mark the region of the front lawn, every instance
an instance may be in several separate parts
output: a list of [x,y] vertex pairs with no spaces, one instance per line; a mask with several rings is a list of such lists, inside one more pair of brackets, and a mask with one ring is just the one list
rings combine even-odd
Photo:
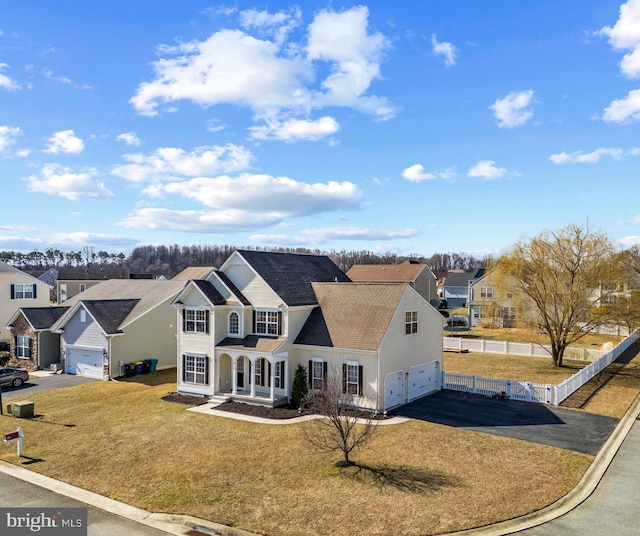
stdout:
[[[414,535],[435,534],[483,525],[534,511],[561,497],[576,485],[593,458],[582,454],[522,441],[417,421],[382,427],[370,448],[354,455],[359,467],[336,468],[339,455],[316,454],[302,439],[301,424],[263,425],[185,411],[186,405],[161,400],[168,393],[175,390],[175,369],[116,383],[94,383],[33,395],[37,417],[31,420],[0,417],[1,430],[9,431],[21,424],[25,434],[25,455],[43,460],[29,465],[30,469],[151,511],[185,513],[268,535],[349,535],[394,534]],[[0,442],[0,459],[19,464],[13,444]]]

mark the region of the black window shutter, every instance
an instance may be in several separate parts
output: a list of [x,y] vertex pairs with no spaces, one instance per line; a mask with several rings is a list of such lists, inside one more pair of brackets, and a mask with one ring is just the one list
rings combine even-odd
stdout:
[[342,368],[342,392],[345,393],[347,392],[347,365],[343,363]]
[[183,354],[182,357],[182,381],[185,382],[186,380],[186,355]]
[[186,331],[186,316],[185,311],[186,310],[182,309],[182,328],[185,333]]
[[37,297],[37,285],[35,284],[32,285],[33,289],[33,298],[36,299]]
[[271,363],[268,363],[268,369],[267,382],[267,386],[270,387],[271,387],[271,371],[272,367]]
[[313,361],[311,360],[309,360],[309,368],[308,379],[309,387],[313,388]]
[[12,283],[10,287],[11,299],[15,299],[15,285],[13,284]]
[[207,311],[205,311],[205,331],[208,335],[209,331],[209,321],[210,313],[207,309]]
[[209,385],[209,366],[210,368],[209,362],[209,358],[205,356],[205,385]]
[[254,308],[253,313],[253,326],[252,333],[257,333],[256,322],[256,312]]
[[358,369],[358,392],[360,396],[363,396],[363,366],[359,364]]
[[278,311],[277,316],[277,323],[278,321],[277,331],[278,335],[282,335],[283,334],[282,317],[282,312],[280,311]]

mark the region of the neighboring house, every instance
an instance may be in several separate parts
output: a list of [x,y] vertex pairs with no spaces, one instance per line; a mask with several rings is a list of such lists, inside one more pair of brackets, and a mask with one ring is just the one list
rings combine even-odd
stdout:
[[188,267],[177,274],[172,278],[173,280],[186,281],[193,280],[206,279],[211,272],[216,269],[213,267]]
[[470,288],[474,281],[475,281],[484,275],[484,268],[479,268],[470,272],[466,272],[459,270],[449,270],[443,283],[442,290],[442,299],[446,300],[448,309],[454,308],[466,307],[470,300]]
[[49,298],[51,303],[57,303],[56,290],[56,284],[58,277],[58,270],[54,268],[50,268],[42,274],[38,276],[38,279],[50,286],[50,294]]
[[118,266],[100,265],[96,265],[88,267],[61,267],[59,271],[56,283],[56,288],[57,304],[61,304],[93,286],[111,279],[129,279],[129,274],[127,270]]
[[157,369],[176,367],[176,338],[175,311],[170,304],[185,285],[180,281],[115,279],[102,282],[88,289],[65,303],[63,307],[52,307],[48,320],[42,317],[47,312],[23,307],[14,316],[9,324],[16,338],[31,338],[31,353],[29,362],[23,361],[32,368],[44,368],[52,363],[58,363],[68,373],[106,379],[122,375],[122,365],[145,359],[157,359]]
[[0,262],[0,350],[5,349],[12,343],[10,330],[6,328],[7,322],[20,307],[37,307],[49,305],[50,286],[44,282],[3,262]]
[[408,260],[400,264],[374,265],[355,265],[350,268],[346,275],[353,281],[374,282],[400,282],[407,283],[411,286],[423,297],[429,302],[433,299],[437,299],[437,281],[436,277],[427,265],[412,260]]
[[261,252],[240,250],[233,253],[218,270],[210,270],[205,279],[190,281],[174,301],[179,320],[178,345],[178,392],[226,398],[268,405],[287,403],[290,396],[294,371],[299,364],[306,367],[311,388],[321,388],[324,375],[334,372],[343,375],[345,391],[355,395],[359,404],[381,410],[402,404],[410,397],[439,389],[442,352],[442,316],[407,284],[375,284],[353,283],[327,256]]
[[489,271],[480,278],[470,283],[470,295],[468,305],[469,323],[471,327],[486,325],[497,327],[516,327],[518,319],[518,309],[514,297],[516,293],[516,282],[512,275],[505,278],[498,278],[495,271]]
[[594,290],[591,297],[597,304],[603,306],[612,305],[617,300],[630,297],[632,292],[640,291],[640,274],[634,269],[628,269],[624,277],[618,281],[605,283],[600,284],[598,288]]

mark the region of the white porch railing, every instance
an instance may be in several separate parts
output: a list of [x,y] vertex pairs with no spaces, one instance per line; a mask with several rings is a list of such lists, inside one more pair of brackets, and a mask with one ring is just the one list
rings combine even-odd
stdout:
[[[472,339],[457,337],[443,337],[443,344],[445,351],[448,349],[458,351],[464,350],[474,352],[504,354],[551,358],[551,346],[531,343],[520,343],[479,339]],[[570,360],[587,361],[591,362],[596,360],[605,355],[605,351],[587,348],[569,347],[565,351],[564,357]]]
[[[539,402],[558,405],[575,391],[613,362],[640,337],[640,331],[635,331],[610,351],[602,356],[559,384],[554,386],[547,384],[538,384],[531,382],[520,382],[509,380],[499,380],[488,378],[443,372],[442,388],[450,390],[481,394],[489,396],[505,396],[506,398],[531,402]],[[492,350],[491,353],[500,353]],[[531,354],[517,354],[521,355],[533,355]],[[507,347],[513,343],[507,343]],[[476,349],[472,351],[482,351]]]

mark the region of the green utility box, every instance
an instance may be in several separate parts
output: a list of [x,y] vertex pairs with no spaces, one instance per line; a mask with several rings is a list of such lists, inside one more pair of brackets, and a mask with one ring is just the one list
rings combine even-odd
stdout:
[[34,402],[26,400],[26,401],[13,402],[13,413],[14,417],[23,418],[29,418],[34,417]]
[[6,404],[6,410],[5,414],[8,415],[13,415],[13,404],[14,403],[10,402]]

